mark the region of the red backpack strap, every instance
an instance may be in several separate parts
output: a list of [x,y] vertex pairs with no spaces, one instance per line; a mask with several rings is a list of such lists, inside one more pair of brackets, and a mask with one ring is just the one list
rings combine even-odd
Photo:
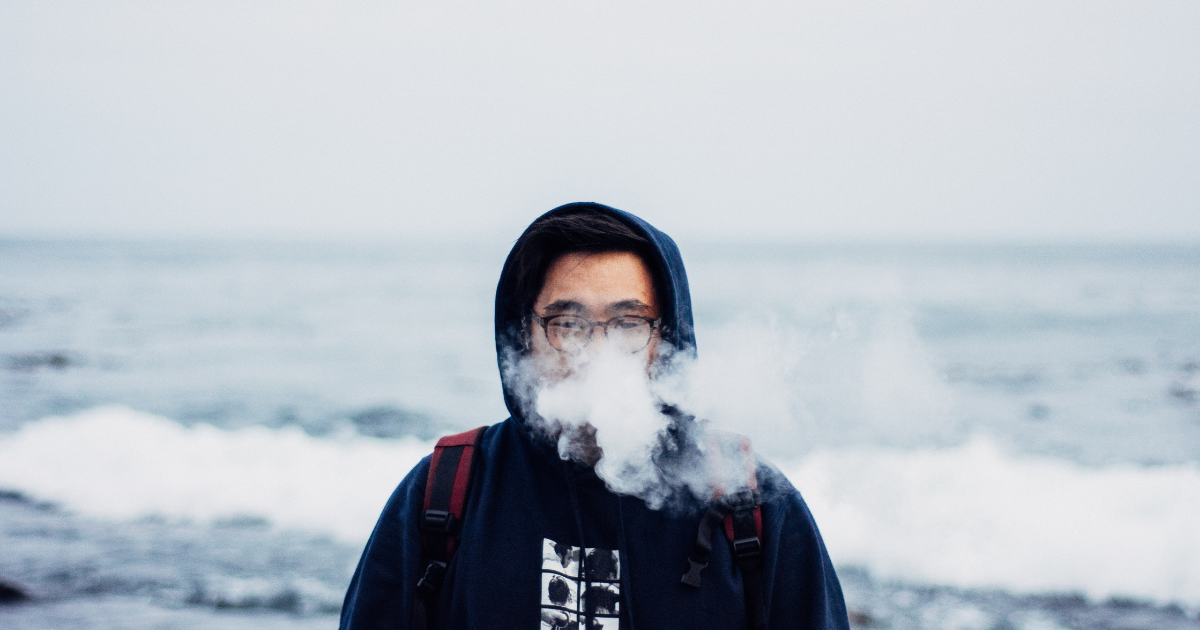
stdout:
[[431,457],[422,510],[419,523],[423,563],[422,576],[417,584],[418,596],[414,610],[413,628],[432,628],[437,595],[440,590],[447,566],[456,549],[460,535],[460,530],[480,441],[486,427],[479,427],[469,431],[440,438]]
[[714,480],[713,499],[700,521],[696,540],[689,558],[690,568],[680,581],[694,588],[701,587],[700,573],[707,566],[711,552],[712,538],[717,528],[722,528],[731,544],[734,560],[742,573],[748,626],[755,630],[766,630],[766,614],[761,575],[763,548],[762,510],[756,472],[756,462],[748,437],[727,434],[723,437],[736,439],[745,476],[745,484],[735,492],[729,494],[721,481],[727,456],[720,434],[714,436],[709,449],[709,462]]
[[479,427],[469,431],[439,439],[431,458],[420,525],[424,551],[427,558],[448,561],[453,554],[457,543],[458,526],[462,519],[478,444],[485,427]]
[[735,562],[742,571],[748,627],[757,630],[767,630],[766,610],[762,584],[763,536],[761,496],[758,489],[755,460],[748,438],[740,437],[739,444],[746,475],[746,488],[727,499],[727,504],[732,512],[724,517],[724,531],[731,544]]
[[[744,541],[743,547],[749,552],[757,545],[757,553],[761,554],[762,528],[761,503],[759,499],[755,460],[749,439],[739,436],[739,449],[741,453],[746,476],[746,486],[750,492],[737,505],[733,505],[734,511],[724,518],[724,528],[727,538],[734,547],[736,553],[739,541]],[[742,521],[739,528],[738,517],[742,513]]]

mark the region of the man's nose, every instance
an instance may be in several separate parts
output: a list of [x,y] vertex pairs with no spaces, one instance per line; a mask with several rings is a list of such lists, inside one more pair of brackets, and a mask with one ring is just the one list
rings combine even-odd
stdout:
[[592,326],[591,335],[586,350],[590,354],[597,354],[604,349],[604,345],[607,340],[607,334],[606,329],[603,323],[598,323]]

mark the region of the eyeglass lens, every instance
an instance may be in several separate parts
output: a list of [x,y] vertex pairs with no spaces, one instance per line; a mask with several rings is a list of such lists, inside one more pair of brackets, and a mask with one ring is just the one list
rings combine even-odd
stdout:
[[653,332],[653,327],[649,321],[634,317],[621,317],[605,322],[592,322],[585,318],[567,315],[549,318],[545,322],[546,335],[551,345],[560,351],[572,353],[582,350],[591,340],[596,325],[604,325],[608,342],[615,344],[618,349],[632,353],[640,351],[648,345]]

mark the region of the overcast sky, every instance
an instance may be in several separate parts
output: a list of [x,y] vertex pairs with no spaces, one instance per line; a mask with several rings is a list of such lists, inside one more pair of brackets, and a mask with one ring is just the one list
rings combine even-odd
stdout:
[[536,214],[566,201],[595,200],[628,209],[676,234],[717,239],[1200,240],[1200,1],[1092,0],[741,2],[543,2],[207,1],[60,2],[5,0],[0,5],[0,235],[407,237],[516,235]]

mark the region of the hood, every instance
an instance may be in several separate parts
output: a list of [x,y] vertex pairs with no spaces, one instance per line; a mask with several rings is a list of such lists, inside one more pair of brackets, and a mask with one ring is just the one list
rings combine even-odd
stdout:
[[[586,212],[607,215],[615,218],[646,238],[653,245],[646,262],[652,275],[660,301],[661,338],[678,351],[690,356],[695,354],[695,342],[690,294],[684,265],[677,246],[670,237],[635,215],[599,203],[579,202],[560,206],[541,216],[538,220],[561,214]],[[511,299],[515,291],[514,249],[507,258],[498,283],[495,305],[495,339],[506,405],[513,418],[521,418],[521,410],[515,394],[514,386],[504,368],[505,357],[513,352],[521,352],[519,331],[523,320],[529,313],[521,312],[516,305],[520,300]]]

